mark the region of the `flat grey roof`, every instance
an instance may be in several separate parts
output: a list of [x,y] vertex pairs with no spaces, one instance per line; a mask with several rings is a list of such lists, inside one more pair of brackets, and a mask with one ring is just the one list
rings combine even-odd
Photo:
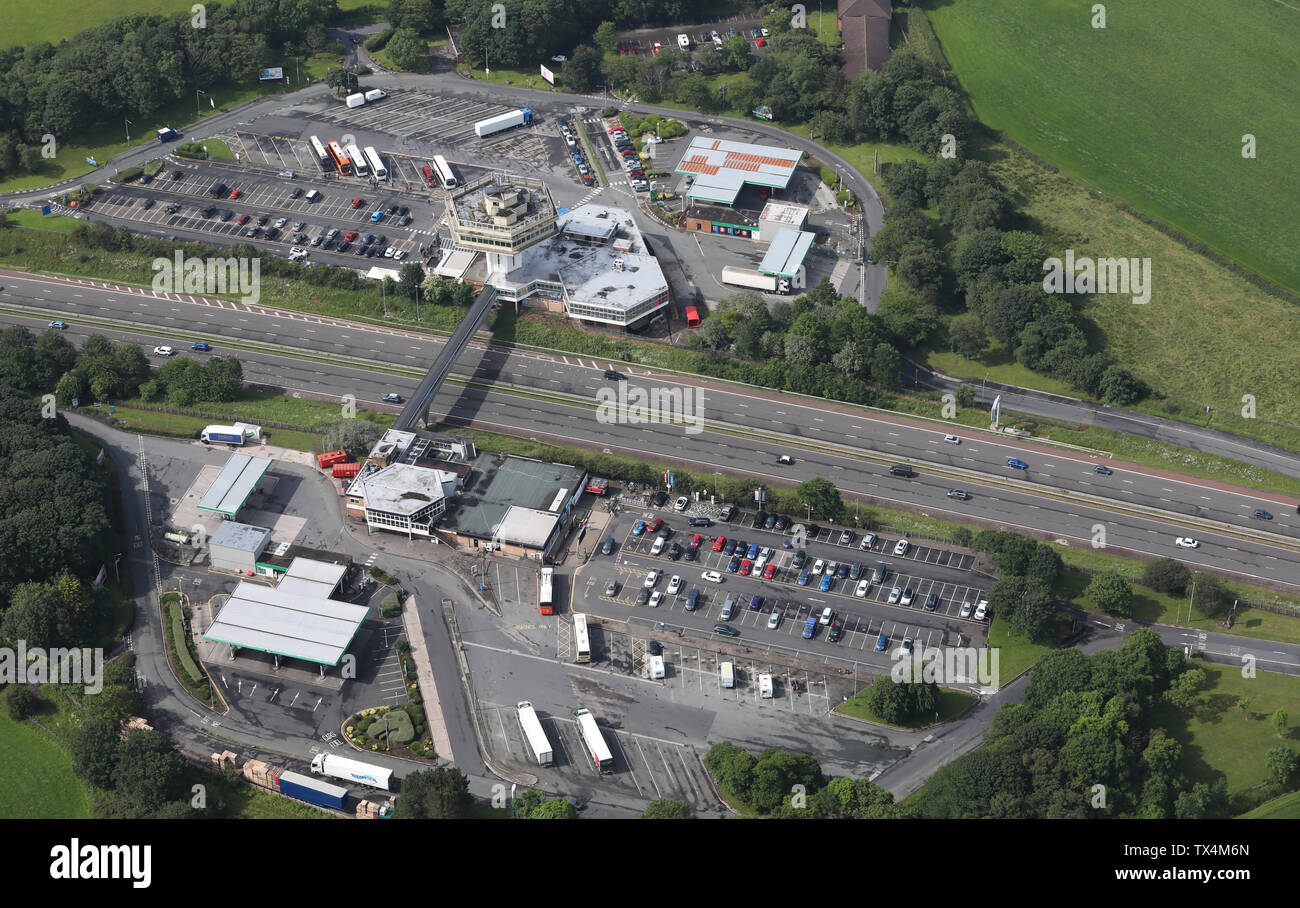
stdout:
[[198,508],[231,516],[235,516],[255,489],[257,484],[273,462],[272,458],[256,457],[240,453],[232,453],[222,470],[198,504]]
[[805,221],[809,213],[808,207],[769,200],[765,205],[760,215],[760,221],[767,221],[780,223],[794,229],[799,229]]
[[396,514],[408,515],[421,511],[429,505],[454,493],[457,478],[455,474],[447,471],[414,466],[402,463],[394,463],[363,480],[358,480],[360,494],[364,499],[366,509]]
[[245,581],[239,584],[204,635],[204,639],[328,665],[337,665],[368,613],[368,608],[321,597],[292,592]]
[[813,242],[815,233],[781,228],[776,234],[757,270],[764,273],[792,277],[797,273]]
[[260,554],[270,539],[271,529],[231,521],[223,521],[209,540],[210,546],[249,552],[255,556]]
[[577,467],[547,463],[518,457],[484,453],[475,459],[460,495],[443,519],[442,526],[449,531],[489,540],[504,520],[511,507],[559,513],[575,493],[581,494],[585,488],[586,471]]
[[347,570],[347,565],[326,562],[295,556],[276,588],[285,591],[328,598],[334,592]]
[[517,544],[539,549],[543,548],[550,537],[559,519],[559,515],[551,512],[515,506],[510,506],[507,511],[495,535],[504,542]]

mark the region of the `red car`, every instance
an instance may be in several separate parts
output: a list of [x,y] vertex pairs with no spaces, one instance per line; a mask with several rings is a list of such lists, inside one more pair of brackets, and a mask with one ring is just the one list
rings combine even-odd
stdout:
[[744,559],[741,564],[739,571],[740,575],[750,575],[752,568],[752,562],[748,559]]
[[773,579],[777,569],[775,563],[769,563],[765,568],[763,574],[764,579]]
[[656,533],[663,527],[664,521],[660,518],[656,518],[648,525],[647,530],[650,533]]
[[351,209],[357,209],[361,207],[366,201],[362,198],[355,198],[351,204]]
[[237,224],[242,226],[248,222],[251,216],[244,214],[237,219]]
[[230,192],[229,197],[231,200],[240,198],[242,194],[242,190],[238,189],[235,189]]
[[719,536],[714,539],[712,546],[714,551],[721,551],[725,546],[727,539],[725,536]]
[[348,231],[344,237],[344,241],[351,242],[355,240],[358,235],[357,231]]
[[654,42],[653,47],[653,54],[659,54],[662,49],[662,44],[659,42]]
[[757,46],[761,47],[765,46],[766,40],[762,37],[758,37],[756,41]]
[[703,539],[701,534],[695,533],[697,534],[693,534],[691,544],[697,546],[701,544]]

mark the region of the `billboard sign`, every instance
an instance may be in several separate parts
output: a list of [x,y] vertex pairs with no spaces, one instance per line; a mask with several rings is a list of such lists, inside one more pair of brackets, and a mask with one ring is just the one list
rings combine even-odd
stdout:
[[259,80],[263,81],[280,80],[284,78],[283,67],[275,67],[277,68],[262,69],[259,73]]
[[554,76],[552,72],[543,65],[539,66],[541,76],[550,84],[554,87]]

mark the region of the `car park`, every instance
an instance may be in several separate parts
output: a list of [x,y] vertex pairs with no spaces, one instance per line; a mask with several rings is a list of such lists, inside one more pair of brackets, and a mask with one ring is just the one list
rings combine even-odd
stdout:
[[1185,548],[1198,548],[1200,544],[1198,541],[1190,537],[1179,537],[1175,539],[1175,545]]
[[834,579],[831,574],[828,573],[823,575],[819,584],[819,589],[822,591],[826,591],[830,590]]
[[939,601],[938,595],[932,592],[927,597],[924,607],[926,611],[935,611]]
[[875,647],[875,651],[879,652],[883,652],[888,648],[889,638],[885,633],[881,633],[878,637]]
[[191,350],[199,352],[207,352],[212,349],[208,342],[198,341],[191,344]]
[[1017,458],[1007,458],[1006,465],[1017,469],[1027,470],[1028,466],[1027,462]]
[[780,624],[782,616],[782,612],[774,610],[770,613],[767,625],[768,629],[776,630]]
[[894,586],[888,598],[889,604],[898,604],[903,592],[901,587]]
[[1094,466],[1094,473],[1101,475],[1106,475],[1108,476],[1113,474],[1113,470],[1101,464]]
[[871,580],[863,579],[859,581],[855,590],[855,597],[862,598],[866,596],[870,590],[871,586]]
[[964,601],[960,611],[960,618],[969,618],[972,612],[973,604],[969,601]]
[[901,556],[906,555],[910,548],[910,544],[908,540],[904,539],[900,539],[896,544],[894,550],[894,556]]
[[658,607],[662,602],[664,594],[660,591],[654,591],[651,595],[648,603],[650,607]]
[[802,635],[804,639],[811,639],[815,632],[817,625],[817,619],[811,616],[806,619]]
[[729,625],[720,623],[714,625],[715,632],[721,633],[733,637],[737,637],[741,636],[740,631]]
[[659,571],[655,570],[648,571],[648,573],[644,582],[644,588],[651,588],[655,586],[660,578],[661,575]]
[[914,592],[911,587],[907,587],[904,591],[900,600],[900,604],[906,606],[910,605],[914,598]]
[[715,583],[723,583],[723,576],[717,571],[704,571],[701,575],[703,581]]

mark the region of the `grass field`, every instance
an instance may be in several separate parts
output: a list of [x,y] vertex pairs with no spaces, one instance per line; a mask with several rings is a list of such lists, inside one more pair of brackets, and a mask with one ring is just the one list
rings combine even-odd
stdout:
[[[866,691],[861,691],[853,697],[835,707],[835,711],[868,721],[893,727],[913,729],[925,728],[950,721],[964,712],[977,702],[975,696],[968,692],[943,687],[939,688],[939,708],[936,715],[929,714],[898,726],[893,726],[871,713],[866,704]],[[892,683],[887,675],[881,675],[873,683]]]
[[[1162,0],[1111,4],[1105,29],[1091,26],[1089,8],[1066,0],[931,0],[924,4],[946,54],[982,121],[1053,161],[1069,173],[1117,195],[1286,287],[1300,291],[1300,222],[1293,216],[1300,196],[1291,150],[1300,144],[1300,98],[1293,88],[1300,80],[1300,9],[1286,3]],[[1251,133],[1259,141],[1258,158],[1243,159],[1243,136]],[[1112,255],[1140,255],[1136,251],[1116,247]]]
[[1239,818],[1258,819],[1300,819],[1300,792],[1292,792],[1267,802],[1244,814]]
[[91,817],[91,790],[73,774],[71,755],[57,741],[30,720],[19,723],[12,721],[0,710],[0,816],[9,819],[32,819],[43,818],[78,819]]

